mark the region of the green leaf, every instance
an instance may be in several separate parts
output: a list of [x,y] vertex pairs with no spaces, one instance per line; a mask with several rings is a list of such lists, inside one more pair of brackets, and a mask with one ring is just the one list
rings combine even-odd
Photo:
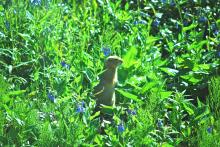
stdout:
[[103,114],[108,114],[113,115],[114,111],[114,107],[112,106],[102,105],[101,110],[101,112],[105,113]]
[[174,146],[168,143],[164,142],[162,145],[162,147],[174,147]]
[[0,99],[3,103],[6,103],[10,101],[11,100],[9,96],[7,95],[3,95]]
[[165,91],[167,92],[160,92],[161,96],[162,99],[169,98],[172,94],[174,92],[170,91]]
[[165,68],[161,67],[160,69],[166,73],[171,76],[175,76],[179,71],[174,69],[169,68]]
[[131,48],[124,57],[123,60],[124,61],[123,66],[126,68],[128,68],[135,64],[136,61],[135,58],[137,54],[137,49],[135,47],[131,47]]
[[203,79],[198,78],[200,79],[197,78],[193,75],[182,75],[184,76],[179,76],[182,78],[190,82],[195,85],[196,84],[202,80]]
[[200,68],[204,70],[209,70],[211,66],[210,64],[200,64],[198,65],[199,67]]
[[117,91],[125,97],[133,100],[137,102],[143,103],[141,102],[143,101],[137,98],[139,97],[135,95],[128,92],[122,90],[116,89],[116,91]]
[[16,96],[22,94],[26,92],[26,90],[20,90],[16,91],[12,91],[7,94],[10,96]]
[[39,71],[36,71],[34,74],[34,81],[38,81],[39,79]]
[[146,44],[151,44],[155,42],[161,38],[150,36],[148,38],[147,36]]
[[4,10],[4,9],[3,5],[0,5],[0,12]]
[[207,40],[203,40],[203,41],[198,42],[200,43],[196,42],[192,43],[189,47],[188,50],[190,50],[192,52],[196,50],[196,51],[200,51],[204,45],[208,43],[208,41]]
[[149,82],[151,83],[146,83],[143,87],[141,93],[143,94],[150,89],[156,86],[158,84],[155,82]]
[[197,27],[197,24],[196,24],[192,23],[194,24],[189,25],[191,26],[183,27],[183,32],[185,32],[194,28]]
[[144,76],[137,76],[136,75],[132,76],[132,77],[128,79],[128,83],[133,84],[137,84],[137,85],[145,81],[146,81],[146,77]]
[[193,109],[191,109],[191,108],[186,105],[188,104],[183,103],[183,106],[185,109],[189,114],[189,115],[193,115],[194,113]]
[[90,118],[88,119],[92,120],[100,115],[100,111],[97,111],[94,115],[90,116]]
[[97,134],[99,135],[95,135],[94,142],[99,146],[104,146],[102,144],[103,140],[102,142],[102,137],[98,132]]
[[17,68],[21,66],[26,66],[31,64],[32,63],[36,62],[36,60],[30,60],[32,61],[22,62],[19,64],[13,67],[16,68]]
[[199,99],[198,97],[197,100],[198,107],[201,107],[206,105],[202,103]]
[[31,41],[31,39],[30,35],[26,34],[18,33],[18,35],[20,35],[23,39],[27,41]]
[[205,118],[205,115],[206,117],[209,113],[209,110],[207,106],[201,106],[203,107],[198,107],[195,112],[196,116],[195,117],[194,122],[197,123],[203,119]]

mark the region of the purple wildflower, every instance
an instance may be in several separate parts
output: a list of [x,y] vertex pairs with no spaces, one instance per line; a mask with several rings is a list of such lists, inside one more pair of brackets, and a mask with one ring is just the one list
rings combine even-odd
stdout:
[[214,33],[216,36],[218,35],[219,31],[217,30],[215,30]]
[[162,126],[163,128],[163,121],[162,120],[158,120],[157,123],[157,127],[161,128]]
[[83,113],[85,110],[85,108],[80,105],[77,105],[76,112],[79,113]]
[[161,22],[157,19],[156,18],[153,22],[153,25],[154,27],[158,27],[160,23]]
[[122,131],[123,133],[125,129],[123,124],[122,123],[117,126],[118,132],[122,133]]
[[183,25],[184,27],[188,26],[189,23],[186,19],[184,22],[183,20]]
[[213,129],[212,127],[208,127],[207,130],[208,133],[212,133]]
[[175,27],[176,29],[180,29],[180,25],[177,23],[176,22]]
[[217,54],[218,57],[220,57],[220,50]]
[[218,30],[218,28],[216,24],[214,23],[211,24],[211,29],[214,30]]
[[76,111],[77,113],[81,113],[85,112],[85,102],[83,101],[77,105]]
[[49,94],[47,95],[50,100],[54,103],[56,102],[55,96],[51,93],[47,93]]
[[107,47],[103,47],[102,50],[105,56],[109,56],[111,53],[111,49]]
[[173,88],[175,86],[174,83],[170,83],[166,86],[169,88]]
[[64,61],[62,61],[61,64],[61,66],[66,68],[69,69],[70,69],[70,65],[69,65]]
[[134,21],[133,25],[134,23],[134,25],[138,25],[138,21]]
[[174,7],[176,4],[174,0],[171,0],[170,5],[170,6]]
[[199,18],[198,21],[199,23],[203,23],[207,22],[207,18],[203,16]]
[[128,109],[127,111],[129,115],[136,115],[137,114],[136,110],[134,110]]

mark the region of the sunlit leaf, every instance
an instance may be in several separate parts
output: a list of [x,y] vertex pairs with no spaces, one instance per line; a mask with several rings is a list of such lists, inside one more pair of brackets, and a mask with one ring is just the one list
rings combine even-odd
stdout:
[[195,119],[192,121],[196,122],[200,121],[204,118],[210,113],[208,107],[206,106],[201,106],[203,107],[198,107],[195,112]]
[[188,104],[183,103],[183,106],[189,114],[189,115],[193,115],[194,113],[193,109],[191,109],[191,108],[186,105]]
[[149,35],[146,41],[146,44],[151,44],[155,42],[161,38],[150,36]]
[[172,94],[174,92],[170,91],[163,91],[165,92],[160,92],[161,96],[162,99],[169,98]]
[[31,38],[29,34],[26,34],[18,33],[23,39],[27,41],[31,41]]
[[92,120],[100,115],[100,111],[97,111],[94,115],[90,116],[90,118],[88,119]]
[[128,68],[135,64],[136,61],[135,58],[137,54],[137,49],[135,47],[131,47],[130,49],[124,57],[123,60],[123,66],[126,68]]
[[174,69],[169,68],[165,68],[161,67],[160,69],[166,73],[171,76],[175,76],[179,71]]
[[193,76],[195,75],[185,75],[183,76],[179,76],[182,78],[192,83],[192,84],[196,84],[202,80],[202,79],[199,78],[199,79],[195,77]]
[[156,86],[157,84],[157,82],[148,82],[150,83],[146,83],[142,88],[141,93],[143,94],[150,89]]
[[185,32],[189,30],[193,29],[197,27],[197,24],[196,24],[192,23],[194,24],[189,25],[191,26],[183,27],[183,32]]
[[125,97],[133,100],[141,103],[142,101],[138,98],[139,97],[133,94],[122,90],[116,89],[117,91]]
[[8,95],[13,96],[19,95],[25,93],[27,91],[25,90],[19,90],[17,91],[10,91],[8,94]]

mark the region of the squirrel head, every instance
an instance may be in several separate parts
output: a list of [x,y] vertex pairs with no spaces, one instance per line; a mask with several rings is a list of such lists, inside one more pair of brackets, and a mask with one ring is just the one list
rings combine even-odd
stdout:
[[116,68],[123,63],[123,61],[120,57],[116,56],[109,56],[106,61],[105,66],[108,68]]

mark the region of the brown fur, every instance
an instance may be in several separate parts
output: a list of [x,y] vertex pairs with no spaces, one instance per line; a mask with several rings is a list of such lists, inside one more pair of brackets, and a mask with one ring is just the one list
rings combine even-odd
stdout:
[[94,92],[93,93],[96,99],[97,106],[102,105],[100,104],[111,106],[115,106],[115,87],[117,83],[118,79],[117,78],[117,68],[121,63],[122,65],[122,59],[119,57],[115,56],[111,56],[109,57],[108,57],[106,62],[105,63],[104,71],[100,76],[100,81],[98,85],[94,88]]

